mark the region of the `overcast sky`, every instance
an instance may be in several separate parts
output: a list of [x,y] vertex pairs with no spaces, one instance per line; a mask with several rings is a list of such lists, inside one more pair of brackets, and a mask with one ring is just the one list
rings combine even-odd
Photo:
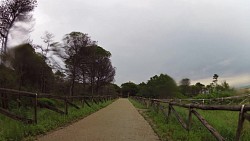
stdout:
[[98,41],[98,44],[108,50],[112,53],[112,62],[116,69],[115,83],[120,84],[128,81],[132,81],[136,83],[145,82],[151,77],[157,74],[163,73],[169,75],[175,79],[177,83],[183,78],[190,78],[193,83],[199,81],[206,84],[211,82],[214,73],[219,74],[219,81],[227,80],[232,85],[237,86],[250,84],[250,0],[69,0],[38,0],[38,6],[34,12],[36,22],[32,36],[34,43],[41,43],[41,37],[46,30],[56,35],[56,41],[61,41],[64,35],[73,31],[77,31],[89,34],[93,40]]

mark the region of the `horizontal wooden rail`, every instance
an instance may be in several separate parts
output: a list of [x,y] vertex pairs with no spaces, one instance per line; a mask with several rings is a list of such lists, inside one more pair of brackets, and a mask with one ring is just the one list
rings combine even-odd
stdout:
[[17,96],[21,95],[25,97],[36,97],[37,93],[33,93],[24,91],[12,90],[13,89],[0,88],[0,93],[3,92],[8,92],[8,94],[13,95],[19,95]]
[[250,97],[250,94],[245,94],[243,95],[234,96],[226,97],[219,98],[203,99],[155,99],[140,97],[142,99],[150,99],[155,101],[164,102],[168,102],[172,101],[173,103],[173,101],[177,102],[178,100],[178,102],[187,101],[192,101],[190,102],[195,101],[202,101],[200,102],[207,101],[219,101],[228,100],[237,99],[241,98]]
[[[240,111],[241,109],[241,105],[232,106],[230,105],[207,105],[191,104],[183,104],[175,102],[169,102],[169,104],[181,107],[188,108],[194,108],[204,110],[218,110],[233,111]],[[250,105],[246,106],[245,105],[244,110],[245,110],[249,111],[250,109]]]
[[66,98],[66,96],[53,95],[49,94],[38,94],[38,98],[50,98],[62,100]]
[[34,123],[34,120],[26,118],[21,116],[15,115],[16,114],[9,112],[11,111],[5,110],[7,109],[0,108],[0,113],[4,115],[9,117],[10,118],[14,119],[15,120],[21,121],[25,123],[32,124],[30,123]]
[[52,111],[54,111],[61,114],[65,114],[66,113],[61,110],[53,106],[48,105],[40,102],[38,102],[38,106],[42,108],[46,108]]

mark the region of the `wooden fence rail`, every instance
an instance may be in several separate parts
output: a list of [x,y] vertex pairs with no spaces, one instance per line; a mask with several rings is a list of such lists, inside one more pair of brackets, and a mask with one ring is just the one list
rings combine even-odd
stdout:
[[[194,115],[208,130],[218,141],[225,141],[224,137],[222,137],[220,133],[205,120],[205,118],[200,115],[195,109],[206,110],[214,110],[233,111],[237,111],[239,112],[238,125],[236,133],[235,141],[239,141],[240,139],[244,121],[246,120],[250,121],[250,114],[246,113],[250,110],[250,105],[234,105],[236,106],[228,105],[213,105],[195,104],[191,103],[187,104],[186,103],[182,103],[181,104],[179,100],[167,99],[154,99],[139,97],[130,97],[133,99],[141,103],[147,107],[152,106],[155,111],[157,112],[162,111],[166,118],[168,123],[169,121],[170,114],[173,113],[177,120],[181,125],[182,127],[188,131],[191,129],[192,115]],[[173,106],[181,107],[189,110],[188,118],[187,123],[185,121],[180,115],[174,108]],[[163,106],[161,105],[168,105],[168,110],[166,115],[166,113]],[[240,97],[230,97],[225,99],[231,99],[238,98]],[[186,101],[184,100],[182,99],[182,101]]]
[[[38,113],[38,108],[45,108],[63,115],[68,115],[68,106],[71,106],[77,109],[81,109],[78,105],[74,104],[74,101],[80,101],[84,107],[84,103],[85,104],[90,107],[92,106],[93,102],[97,104],[100,104],[98,103],[118,98],[115,96],[110,95],[98,96],[64,96],[54,95],[42,93],[36,94],[38,93],[34,93],[23,91],[14,90],[12,89],[0,88],[0,104],[1,102],[0,109],[0,114],[2,114],[8,117],[28,124],[35,123],[35,125],[38,121],[37,120],[38,116],[37,111]],[[18,103],[18,107],[20,107],[22,103],[21,98],[29,99],[27,100],[30,101],[28,105],[29,107],[33,107],[33,117],[32,119],[25,117],[12,113],[10,108],[9,107],[9,101],[13,101]],[[63,110],[55,106],[47,104],[41,101],[39,101],[43,98],[44,98],[61,101],[64,105],[64,109]]]

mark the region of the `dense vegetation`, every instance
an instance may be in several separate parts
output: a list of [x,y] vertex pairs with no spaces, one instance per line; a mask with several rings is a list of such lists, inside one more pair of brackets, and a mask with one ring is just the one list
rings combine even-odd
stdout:
[[212,83],[206,86],[198,81],[195,85],[191,85],[190,79],[186,78],[182,79],[179,84],[178,86],[175,81],[175,80],[168,75],[166,74],[159,74],[161,75],[156,75],[150,78],[147,82],[143,82],[139,84],[138,85],[132,82],[123,83],[121,86],[121,91],[124,97],[125,96],[142,96],[142,97],[163,99],[166,98],[190,98],[190,97],[199,99],[200,98],[204,99],[205,98],[210,98],[225,97],[230,96],[235,94],[236,92],[234,89],[230,88],[229,84],[225,81],[221,84],[217,84],[219,75],[215,74],[214,74]]
[[139,96],[155,98],[165,98],[182,97],[182,95],[179,91],[176,82],[171,77],[166,74],[161,74],[159,75],[160,76],[156,75],[150,78],[147,83],[145,83],[143,82],[138,85],[132,82],[128,82],[121,85],[121,90],[123,95],[130,95],[135,96],[135,95]]

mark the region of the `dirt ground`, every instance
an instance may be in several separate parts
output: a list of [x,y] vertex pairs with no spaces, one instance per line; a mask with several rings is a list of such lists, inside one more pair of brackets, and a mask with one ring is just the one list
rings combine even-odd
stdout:
[[69,126],[51,133],[39,138],[38,141],[159,141],[159,139],[145,119],[141,116],[135,108],[129,101],[128,99],[119,99],[107,107]]

